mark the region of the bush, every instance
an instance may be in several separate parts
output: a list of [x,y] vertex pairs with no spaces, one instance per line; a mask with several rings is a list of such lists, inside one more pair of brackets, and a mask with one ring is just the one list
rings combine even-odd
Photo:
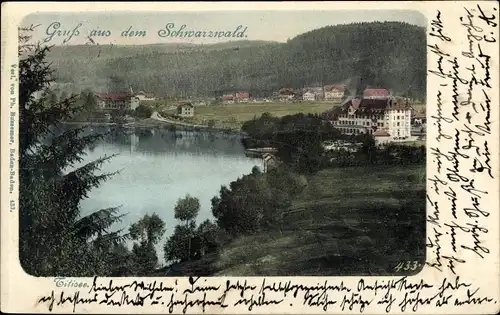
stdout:
[[177,225],[172,236],[168,239],[164,246],[165,260],[168,261],[186,261],[190,259],[191,253],[191,244],[193,243],[194,233],[194,225]]
[[263,229],[272,228],[278,226],[282,223],[283,213],[290,205],[292,196],[301,192],[303,188],[307,185],[306,177],[298,175],[287,170],[278,168],[273,170],[268,173],[262,173],[255,171],[231,183],[229,189],[225,186],[221,187],[220,194],[212,199],[212,211],[219,227],[233,235],[248,234],[255,233]]
[[133,114],[134,117],[141,118],[150,118],[153,113],[153,109],[151,107],[141,104],[135,110]]
[[218,249],[220,242],[219,238],[221,234],[217,225],[208,220],[206,220],[200,224],[197,229],[194,222],[192,222],[187,225],[177,225],[175,228],[174,233],[167,241],[164,246],[165,258],[166,261],[185,261],[202,258],[205,254],[216,251]]

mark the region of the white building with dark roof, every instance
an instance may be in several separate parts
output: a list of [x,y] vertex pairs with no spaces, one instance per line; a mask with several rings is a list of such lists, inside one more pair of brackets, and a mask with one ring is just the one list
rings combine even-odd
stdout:
[[390,137],[387,140],[391,142],[396,141],[406,141],[410,139],[411,135],[411,107],[397,102],[391,98],[386,99],[351,99],[346,102],[340,107],[329,112],[325,113],[324,117],[329,120],[335,128],[346,134],[371,134],[377,137]]
[[177,106],[177,114],[182,117],[193,117],[194,115],[194,106],[190,103],[185,103]]
[[316,95],[313,91],[307,90],[307,91],[303,93],[303,100],[306,101],[312,101],[316,100]]

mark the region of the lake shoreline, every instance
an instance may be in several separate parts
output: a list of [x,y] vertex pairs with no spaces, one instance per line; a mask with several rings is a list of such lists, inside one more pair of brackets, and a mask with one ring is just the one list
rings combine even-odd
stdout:
[[[104,156],[117,155],[102,166],[101,173],[110,173],[120,171],[103,183],[99,188],[89,192],[89,197],[81,203],[82,214],[87,215],[98,209],[117,206],[121,206],[120,213],[127,214],[113,229],[127,229],[146,214],[156,213],[166,222],[170,224],[164,237],[170,237],[174,232],[175,225],[179,224],[174,216],[174,209],[178,199],[189,194],[199,199],[201,207],[196,221],[198,224],[208,219],[214,222],[211,200],[220,193],[221,187],[229,185],[240,177],[250,174],[255,166],[262,168],[261,160],[247,157],[238,135],[230,136],[219,134],[212,134],[206,131],[192,132],[171,131],[167,129],[144,128],[142,133],[139,127],[129,134],[118,128],[100,127],[90,127],[88,132],[105,133],[108,128],[117,130],[98,142],[92,149],[87,151],[83,161],[74,166],[82,166]],[[165,264],[163,242],[155,247],[161,264]]]
[[216,132],[220,132],[230,134],[245,136],[247,134],[240,130],[221,128],[191,125],[187,125],[185,124],[179,125],[152,119],[148,118],[149,119],[145,119],[131,123],[123,124],[108,122],[94,122],[90,121],[74,122],[69,121],[67,122],[61,122],[65,125],[85,125],[99,127],[120,127],[124,129],[168,129],[181,131]]

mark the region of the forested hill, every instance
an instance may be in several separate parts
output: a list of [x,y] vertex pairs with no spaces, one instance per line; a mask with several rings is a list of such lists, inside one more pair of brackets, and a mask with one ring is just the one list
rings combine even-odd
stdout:
[[139,46],[66,46],[54,47],[48,59],[53,63],[59,83],[71,83],[73,93],[88,87],[96,91],[127,90],[130,85],[135,90],[144,90],[153,92],[160,96],[176,95],[193,96],[212,96],[214,91],[249,90],[256,94],[260,90],[262,94],[283,87],[299,87],[320,84],[346,83],[352,92],[368,86],[388,88],[399,94],[410,92],[416,97],[425,97],[426,75],[426,33],[424,28],[400,22],[375,22],[330,26],[304,33],[284,43],[257,41],[244,41],[210,45],[174,44],[163,44]]

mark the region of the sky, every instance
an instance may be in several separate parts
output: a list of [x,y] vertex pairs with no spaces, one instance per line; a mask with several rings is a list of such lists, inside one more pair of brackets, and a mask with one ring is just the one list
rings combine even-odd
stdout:
[[[102,33],[93,32],[92,39],[100,44],[133,45],[160,43],[205,43],[226,42],[232,40],[260,40],[284,42],[300,34],[326,26],[359,22],[388,21],[399,21],[425,27],[427,24],[426,17],[417,11],[392,10],[359,10],[340,10],[321,11],[317,10],[305,11],[218,11],[196,12],[117,12],[41,13],[37,13],[26,16],[21,24],[27,27],[31,25],[37,26],[32,34],[35,41],[46,40],[49,45],[78,45],[88,43],[88,37],[94,30]],[[171,35],[185,24],[183,31],[206,31],[222,31],[231,33],[231,37],[212,38],[190,37],[160,37],[157,32],[168,29]],[[122,32],[130,28],[136,31],[146,31],[145,36],[133,37],[122,37]],[[234,33],[244,37],[232,37]]]

